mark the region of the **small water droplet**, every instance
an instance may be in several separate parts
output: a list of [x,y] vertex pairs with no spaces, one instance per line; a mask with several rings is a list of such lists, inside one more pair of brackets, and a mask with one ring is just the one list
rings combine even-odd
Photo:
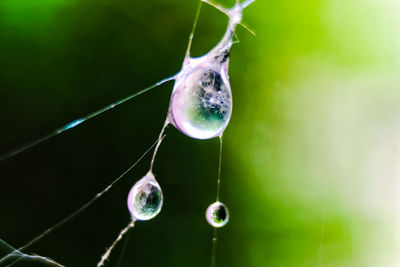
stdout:
[[218,201],[209,206],[207,209],[206,214],[206,218],[209,224],[214,227],[219,228],[224,226],[228,223],[229,219],[229,211],[226,205]]
[[[173,93],[171,97],[169,112],[169,120],[175,127],[188,136],[198,139],[207,139],[215,137],[221,134],[228,125],[232,111],[232,96],[229,81],[227,75],[226,64],[222,64],[213,58],[207,56],[203,59],[192,59],[195,63],[187,63],[191,66],[185,66],[181,76],[176,81]],[[203,60],[206,65],[202,64]]]
[[140,180],[132,187],[129,193],[127,202],[129,210],[132,216],[133,217],[138,220],[149,220],[155,217],[160,211],[162,206],[163,200],[162,190],[161,189],[152,172],[150,171]]

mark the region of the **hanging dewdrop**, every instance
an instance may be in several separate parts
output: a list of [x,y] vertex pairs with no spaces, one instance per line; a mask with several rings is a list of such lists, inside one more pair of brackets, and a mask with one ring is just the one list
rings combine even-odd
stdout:
[[228,223],[229,219],[229,211],[225,204],[222,203],[218,201],[216,201],[207,208],[206,215],[207,222],[212,226],[216,228],[219,228],[224,226]]
[[133,186],[129,193],[127,202],[129,211],[134,219],[141,220],[148,220],[154,218],[161,210],[162,205],[163,201],[163,197],[161,189],[152,172],[150,170],[146,175]]
[[229,23],[226,31],[222,39],[210,52],[203,56],[198,58],[191,58],[189,49],[186,56],[181,70],[177,75],[170,102],[168,117],[168,121],[184,134],[197,139],[209,139],[221,135],[227,126],[231,117],[232,111],[232,96],[228,73],[230,51],[233,41],[234,32],[237,25],[241,23],[243,9],[255,0],[246,1],[243,3],[237,3],[232,9],[225,9],[205,0],[202,1],[210,4],[228,15],[229,19]]

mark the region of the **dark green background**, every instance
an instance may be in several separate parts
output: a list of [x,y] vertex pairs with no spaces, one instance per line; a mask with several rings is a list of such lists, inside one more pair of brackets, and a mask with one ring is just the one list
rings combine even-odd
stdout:
[[[241,42],[232,48],[230,75],[234,101],[232,120],[224,135],[221,199],[230,208],[231,220],[219,233],[217,266],[241,267],[246,266],[398,266],[400,211],[398,207],[400,191],[400,90],[400,32],[399,5],[396,1],[350,0],[274,1],[258,0],[244,11],[244,21],[257,31],[256,38],[239,27],[237,33]],[[175,73],[180,69],[198,2],[194,0],[103,1],[23,0],[3,0],[0,4],[0,151],[6,152],[80,117]],[[104,188],[134,162],[156,140],[166,115],[173,83],[168,83],[89,121],[82,125],[0,164],[0,238],[18,248],[75,210]],[[154,172],[164,192],[164,205],[160,214],[149,222],[138,222],[129,235],[129,242],[120,266],[208,266],[210,261],[212,229],[204,220],[205,209],[215,200],[218,151],[218,140],[193,140],[170,126],[156,160]],[[125,200],[131,186],[147,172],[151,160],[148,155],[131,173],[86,211],[26,251],[50,257],[67,266],[94,266],[119,232],[130,220]],[[193,44],[192,56],[203,55],[218,42],[225,30],[227,18],[216,10],[204,4]],[[107,266],[117,266],[123,241],[113,252]],[[223,1],[229,7],[233,1]]]

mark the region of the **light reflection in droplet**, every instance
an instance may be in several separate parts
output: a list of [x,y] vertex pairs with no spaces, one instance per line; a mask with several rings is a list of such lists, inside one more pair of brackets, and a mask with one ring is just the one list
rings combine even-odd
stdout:
[[155,217],[161,210],[163,199],[162,191],[152,172],[150,171],[140,180],[133,186],[129,193],[127,202],[129,210],[133,218],[140,220],[149,220]]
[[218,201],[210,205],[207,209],[206,214],[206,218],[209,224],[215,228],[219,228],[224,226],[228,223],[229,219],[229,211],[226,205]]

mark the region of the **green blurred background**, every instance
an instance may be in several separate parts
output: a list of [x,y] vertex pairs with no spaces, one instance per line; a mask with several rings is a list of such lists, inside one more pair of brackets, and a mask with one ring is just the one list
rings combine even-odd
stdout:
[[[400,2],[396,0],[258,0],[244,11],[244,21],[257,31],[256,38],[239,27],[237,33],[241,42],[233,47],[230,66],[230,76],[234,99],[234,110],[231,122],[224,135],[221,200],[230,207],[231,221],[219,233],[217,266],[243,267],[288,266],[400,266],[400,74]],[[179,71],[197,6],[198,0],[165,1],[157,0],[140,1],[2,0],[0,6],[0,151],[5,152]],[[82,205],[131,165],[156,139],[165,119],[172,87],[170,82],[74,129],[0,164],[0,237],[15,247],[19,247]],[[154,171],[164,193],[164,209],[154,220],[138,223],[129,234],[125,254],[120,258],[123,241],[113,252],[107,266],[164,266],[208,266],[210,261],[212,230],[204,218],[205,208],[215,200],[218,151],[218,140],[194,141],[170,126],[157,158]],[[147,172],[151,160],[148,155],[129,175],[85,212],[26,251],[50,257],[67,266],[94,266],[119,232],[130,220],[125,200],[131,186]],[[218,42],[226,27],[227,17],[211,7],[203,5],[192,51],[193,56],[203,55]],[[21,262],[15,266],[33,266],[33,263]],[[220,1],[229,7],[234,1]]]

